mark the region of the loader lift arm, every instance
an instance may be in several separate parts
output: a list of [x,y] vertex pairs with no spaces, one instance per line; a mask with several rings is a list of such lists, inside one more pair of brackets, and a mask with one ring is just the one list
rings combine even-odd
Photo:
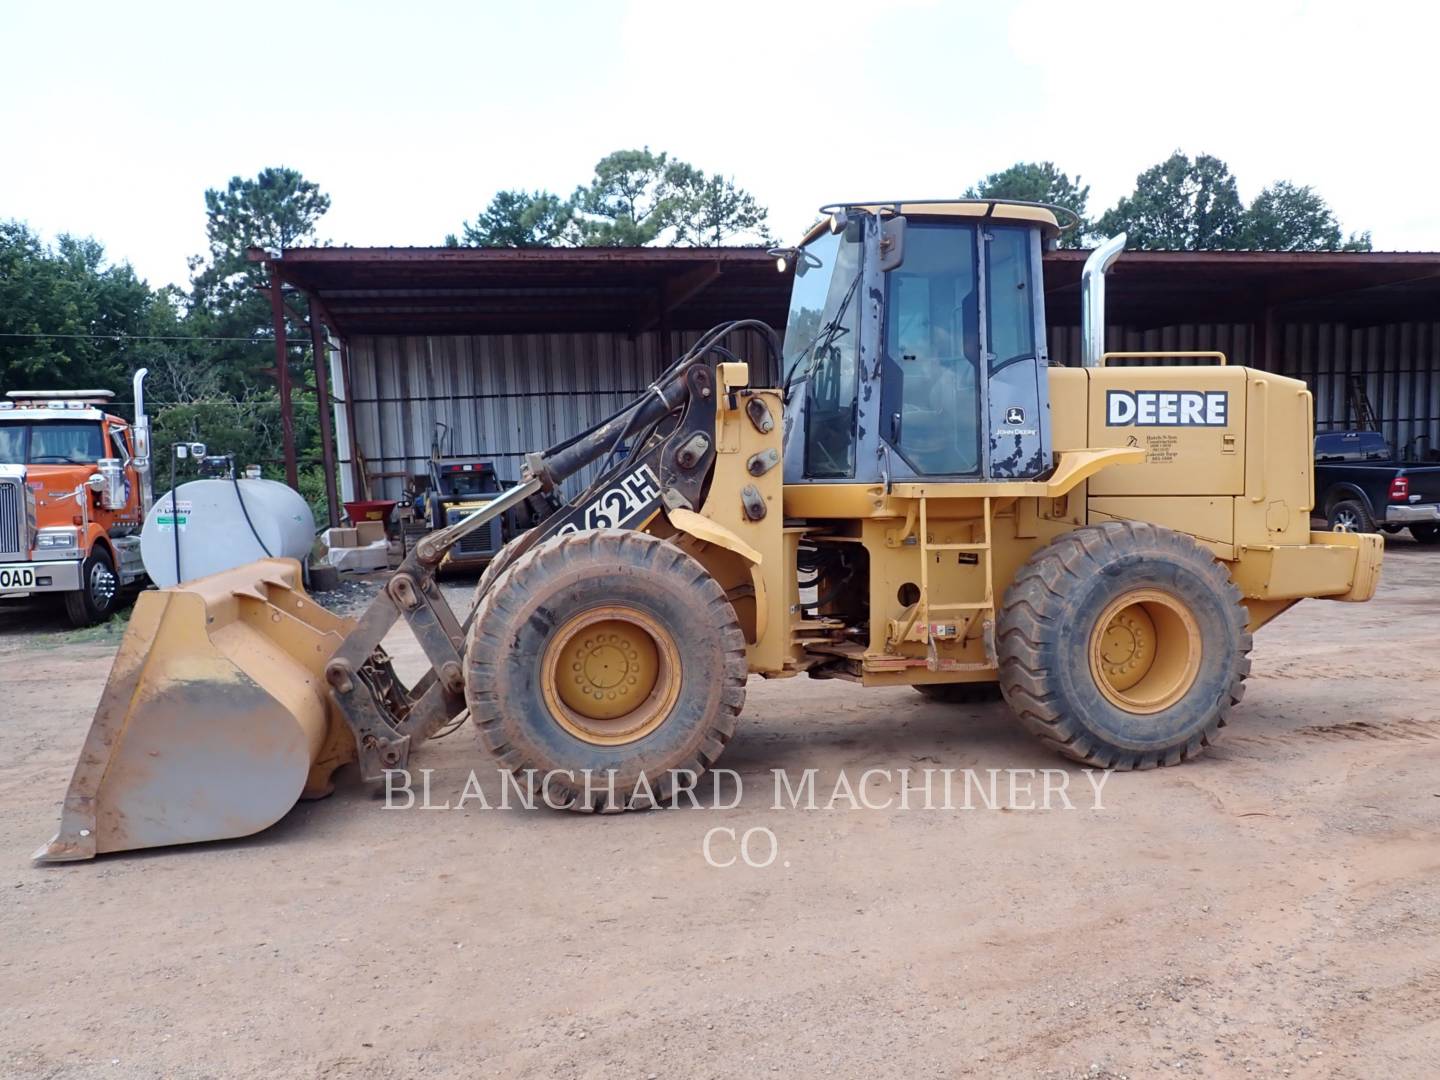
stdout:
[[[465,630],[436,585],[435,573],[448,550],[471,532],[540,491],[548,492],[604,455],[601,473],[590,487],[495,557],[507,564],[546,537],[587,528],[640,526],[662,510],[693,510],[700,506],[715,461],[716,361],[737,358],[720,343],[737,330],[755,330],[765,338],[777,366],[781,350],[771,327],[754,320],[741,320],[714,327],[649,386],[643,395],[592,429],[527,460],[522,482],[470,516],[419,541],[369,606],[324,669],[331,701],[351,729],[362,779],[378,782],[388,770],[405,769],[410,751],[463,711]],[[411,689],[404,688],[380,642],[400,618],[404,619],[429,659],[430,669]],[[616,462],[618,448],[634,437],[633,450]]]

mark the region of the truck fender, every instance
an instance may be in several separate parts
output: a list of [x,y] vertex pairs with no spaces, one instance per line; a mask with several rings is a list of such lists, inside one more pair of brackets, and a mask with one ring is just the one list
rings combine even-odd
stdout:
[[97,547],[102,547],[107,551],[118,574],[119,566],[119,557],[110,540],[109,536],[103,531],[95,531],[87,537],[81,558],[82,562],[90,556]]
[[1325,491],[1322,509],[1327,516],[1336,503],[1343,500],[1352,498],[1360,501],[1374,517],[1375,508],[1371,500],[1364,490],[1353,482],[1345,481],[1340,481],[1330,485]]

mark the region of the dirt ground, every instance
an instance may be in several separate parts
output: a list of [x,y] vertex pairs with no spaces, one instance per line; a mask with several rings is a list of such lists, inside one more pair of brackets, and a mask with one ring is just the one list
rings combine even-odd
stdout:
[[[391,810],[354,780],[255,838],[38,869],[27,860],[48,837],[118,638],[106,629],[73,635],[42,610],[0,614],[0,724],[0,1074],[21,1077],[724,1077],[778,1074],[805,1077],[1432,1077],[1440,1066],[1440,626],[1439,553],[1392,539],[1379,598],[1367,606],[1308,601],[1259,634],[1247,697],[1216,750],[1180,768],[1110,777],[1095,810],[1087,779],[1034,745],[997,706],[928,705],[910,691],[863,691],[838,682],[752,680],[742,727],[722,762],[744,782],[739,807],[586,818],[541,810]],[[1064,769],[1078,808],[1027,809],[1024,790],[1003,809],[860,809],[775,809],[771,769],[818,769],[818,806],[830,800],[838,776],[888,768],[863,788],[874,804],[900,791],[899,769]],[[499,791],[469,729],[421,749],[411,764],[432,770],[433,800],[456,799],[473,768]],[[777,846],[770,866],[708,865],[703,840],[712,829],[770,829]],[[712,862],[733,859],[738,845],[713,833]],[[766,834],[753,833],[752,862],[770,855]]]

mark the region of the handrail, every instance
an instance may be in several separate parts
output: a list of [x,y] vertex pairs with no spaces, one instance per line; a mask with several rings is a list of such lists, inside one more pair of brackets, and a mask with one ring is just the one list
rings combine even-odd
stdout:
[[1109,359],[1143,359],[1188,358],[1202,358],[1217,361],[1220,366],[1226,366],[1228,362],[1226,355],[1219,351],[1194,351],[1183,350],[1179,351],[1113,351],[1102,353],[1098,366],[1105,367]]
[[[1299,509],[1308,512],[1314,510],[1314,466],[1315,462],[1313,454],[1305,453],[1302,457],[1306,470],[1306,477],[1304,489],[1308,497],[1308,503]],[[1304,404],[1309,431],[1308,446],[1314,446],[1314,400],[1313,395],[1307,388],[1303,388],[1298,391],[1298,395]]]
[[[1258,407],[1260,414],[1258,428],[1260,445],[1258,457],[1251,452],[1252,448],[1246,447],[1246,489],[1249,490],[1249,469],[1252,462],[1258,461],[1256,472],[1258,491],[1249,496],[1250,503],[1262,503],[1266,497],[1266,477],[1268,462],[1268,417],[1266,413],[1269,381],[1264,378],[1253,379],[1254,399],[1253,406]],[[1247,429],[1249,425],[1249,415],[1253,409],[1247,404]],[[1308,446],[1306,456],[1310,456]]]

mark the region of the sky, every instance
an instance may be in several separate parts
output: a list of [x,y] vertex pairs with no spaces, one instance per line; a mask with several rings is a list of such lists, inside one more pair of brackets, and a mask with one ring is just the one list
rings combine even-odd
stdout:
[[1280,178],[1316,187],[1347,230],[1370,229],[1377,250],[1440,250],[1440,201],[1428,190],[1440,170],[1440,139],[1433,130],[1440,5],[1396,2],[1030,0],[973,4],[932,0],[594,0],[586,2],[205,2],[0,0],[0,218],[20,218],[44,235],[92,235],[154,285],[187,281],[187,257],[205,251],[203,191],[278,164],[298,169],[333,198],[319,232],[328,241],[357,245],[437,245],[504,188],[547,188],[567,195],[608,151],[645,145],[731,177],[769,208],[772,233],[795,241],[825,202],[956,195],[981,176],[1020,160],[1050,160],[1090,185],[1094,215],[1132,190],[1136,175],[1176,150],[1217,155],[1231,166],[1245,200]]

